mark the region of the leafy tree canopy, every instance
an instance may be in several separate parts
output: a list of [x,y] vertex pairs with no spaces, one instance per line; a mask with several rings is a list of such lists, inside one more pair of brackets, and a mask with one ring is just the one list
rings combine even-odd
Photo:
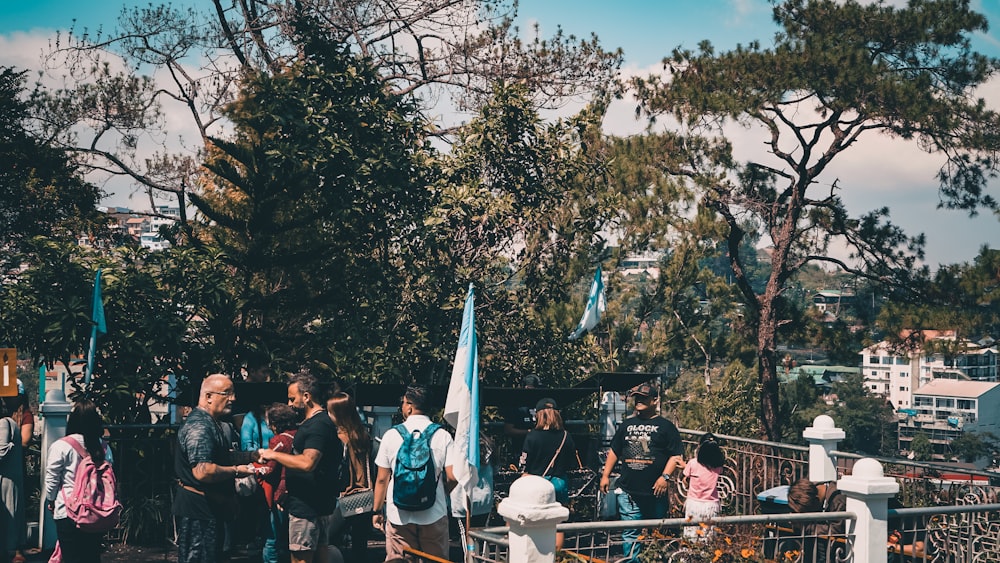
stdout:
[[103,216],[95,210],[101,194],[97,187],[84,181],[66,153],[52,145],[36,131],[32,117],[34,109],[30,100],[25,98],[24,73],[8,67],[0,67],[0,160],[3,164],[0,168],[0,257],[0,268],[9,267],[11,263],[20,260],[19,252],[25,249],[24,245],[34,236],[43,236],[67,240],[75,240],[82,235],[103,235]]
[[[698,201],[724,221],[728,257],[755,336],[761,387],[761,418],[763,433],[773,440],[780,437],[776,344],[779,327],[789,321],[780,304],[792,275],[809,262],[822,261],[869,279],[906,286],[917,272],[917,260],[922,257],[922,236],[910,237],[888,220],[889,209],[878,209],[856,218],[849,215],[837,191],[843,188],[836,179],[822,179],[832,161],[863,139],[880,133],[902,141],[915,140],[926,150],[947,157],[938,175],[942,205],[966,210],[997,209],[997,200],[987,191],[989,178],[998,170],[1000,117],[975,95],[975,89],[996,74],[997,62],[971,50],[969,34],[986,29],[986,18],[970,9],[968,0],[915,0],[903,8],[853,0],[790,0],[774,4],[774,19],[780,29],[769,49],[755,42],[720,54],[706,41],[697,51],[677,49],[664,61],[667,77],[636,78],[631,83],[646,115],[672,115],[686,128],[683,134],[664,133],[674,151],[661,154],[662,171],[700,195]],[[770,274],[762,292],[755,291],[743,247],[748,223],[759,225],[772,244]],[[767,149],[766,157],[736,163],[722,129],[727,123],[758,128]],[[850,249],[849,261],[838,260],[828,252],[834,242]]]

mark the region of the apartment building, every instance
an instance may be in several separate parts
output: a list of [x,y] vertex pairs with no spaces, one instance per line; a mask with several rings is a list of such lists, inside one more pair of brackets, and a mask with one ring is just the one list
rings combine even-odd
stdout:
[[946,460],[950,458],[949,443],[964,432],[989,432],[1000,436],[1000,383],[995,382],[940,378],[931,380],[917,389],[913,394],[913,408],[899,410],[899,450],[908,451],[915,435],[922,432],[929,438],[934,450],[935,459]]
[[[885,340],[861,351],[861,365],[866,387],[874,394],[884,396],[896,410],[914,408],[914,394],[916,390],[936,379],[973,382],[998,382],[997,351],[991,339],[983,342],[963,341],[957,346],[953,344],[949,353],[926,351],[924,345],[907,350],[897,350]],[[922,341],[939,340],[955,343],[957,338],[954,331],[924,331]]]

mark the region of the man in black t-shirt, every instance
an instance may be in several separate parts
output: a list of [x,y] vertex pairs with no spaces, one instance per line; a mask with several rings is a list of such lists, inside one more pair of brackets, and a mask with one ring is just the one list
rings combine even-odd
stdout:
[[[669,512],[668,484],[675,469],[683,467],[683,445],[678,430],[673,423],[659,416],[657,394],[651,385],[643,384],[632,390],[628,395],[635,400],[635,415],[625,419],[618,427],[612,441],[600,483],[600,490],[605,493],[609,493],[610,475],[616,464],[621,463],[618,484],[618,500],[619,512],[622,520],[656,519],[665,518]],[[640,529],[626,529],[622,531],[625,555],[637,562],[640,549],[638,541]]]
[[198,405],[192,410],[178,432],[175,468],[179,486],[171,509],[177,518],[178,563],[223,561],[228,558],[225,552],[225,523],[233,518],[236,511],[234,478],[252,474],[254,467],[248,463],[257,457],[257,452],[237,452],[221,425],[220,418],[230,414],[234,394],[232,381],[225,375],[216,374],[206,377],[201,386]]
[[286,483],[287,495],[284,506],[289,516],[289,549],[292,563],[309,563],[314,559],[326,562],[328,547],[328,529],[341,487],[337,477],[343,454],[343,448],[337,436],[337,431],[326,411],[324,390],[315,377],[305,369],[291,376],[288,388],[288,404],[305,418],[294,436],[292,453],[284,453],[266,449],[261,451],[261,460],[275,460],[286,468]]

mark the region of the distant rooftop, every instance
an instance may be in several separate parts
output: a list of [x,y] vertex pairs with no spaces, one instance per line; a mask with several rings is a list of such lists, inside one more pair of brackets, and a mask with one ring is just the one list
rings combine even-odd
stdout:
[[934,379],[914,391],[914,395],[926,395],[956,397],[977,398],[998,387],[1000,383],[995,382],[973,381],[946,379]]

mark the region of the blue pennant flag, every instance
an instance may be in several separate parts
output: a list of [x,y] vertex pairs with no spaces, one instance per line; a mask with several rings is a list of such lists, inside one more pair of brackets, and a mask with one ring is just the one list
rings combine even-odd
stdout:
[[475,323],[474,290],[470,283],[465,304],[459,340],[454,362],[444,413],[444,418],[455,430],[454,442],[455,454],[452,465],[455,476],[467,502],[479,479],[480,452],[479,439],[480,427],[478,349]]
[[601,267],[602,266],[598,265],[590,290],[586,308],[578,326],[574,332],[568,338],[568,340],[576,340],[586,332],[595,327],[599,322],[603,313],[606,309],[606,299]]
[[85,376],[85,387],[89,387],[90,382],[93,371],[96,348],[96,342],[99,334],[102,335],[107,333],[106,323],[104,309],[101,292],[101,270],[98,268],[95,279],[93,295],[92,326]]

